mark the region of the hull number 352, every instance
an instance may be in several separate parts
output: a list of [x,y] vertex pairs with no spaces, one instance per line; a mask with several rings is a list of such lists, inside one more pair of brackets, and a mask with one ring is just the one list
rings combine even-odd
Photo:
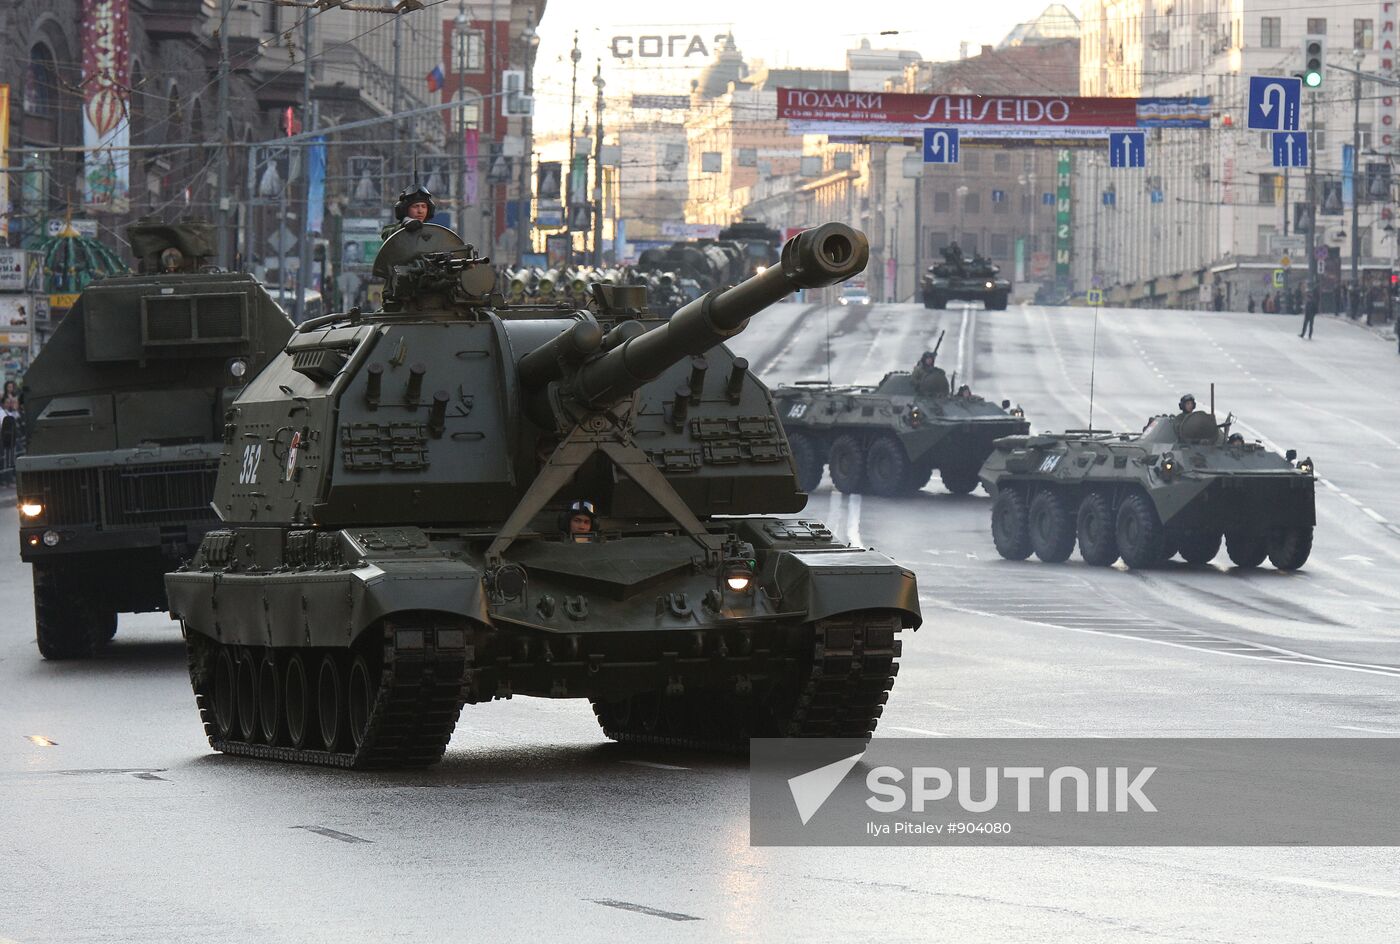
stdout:
[[263,445],[259,443],[247,445],[244,450],[242,464],[239,476],[239,484],[252,484],[256,483]]

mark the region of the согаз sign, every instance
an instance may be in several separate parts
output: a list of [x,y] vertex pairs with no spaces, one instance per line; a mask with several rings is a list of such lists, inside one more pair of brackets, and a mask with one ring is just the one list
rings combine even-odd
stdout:
[[[624,35],[611,37],[610,48],[613,56],[618,59],[643,58],[688,58],[694,55],[709,59],[710,49],[701,35],[674,34],[662,35],[653,34],[633,37]],[[711,39],[716,48],[721,47],[727,38],[726,34],[717,34]]]

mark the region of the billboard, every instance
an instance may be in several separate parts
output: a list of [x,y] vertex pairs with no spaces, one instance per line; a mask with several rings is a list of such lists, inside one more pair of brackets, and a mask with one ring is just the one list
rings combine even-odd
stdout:
[[130,86],[128,36],[128,0],[82,0],[82,75],[84,143],[86,150],[83,184],[84,203],[95,211],[125,214],[129,209],[129,126],[128,113]]
[[777,117],[788,120],[790,132],[808,134],[921,136],[925,126],[956,127],[965,138],[1103,137],[1111,129],[1157,127],[1209,129],[1211,98],[1148,98],[1010,95],[918,94],[778,88]]

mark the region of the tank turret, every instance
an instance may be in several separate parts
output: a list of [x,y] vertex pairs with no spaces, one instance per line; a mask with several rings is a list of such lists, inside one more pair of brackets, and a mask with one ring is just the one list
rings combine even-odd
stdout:
[[[429,764],[442,753],[460,705],[516,694],[591,698],[606,735],[622,739],[732,749],[752,734],[868,736],[893,676],[897,632],[920,621],[912,574],[876,552],[840,545],[818,521],[770,517],[800,512],[806,501],[768,389],[725,345],[753,317],[795,289],[834,284],[862,270],[869,255],[864,235],[839,224],[824,225],[787,243],[778,264],[751,279],[692,301],[666,320],[646,310],[646,286],[594,282],[587,310],[501,303],[489,265],[450,231],[427,224],[398,231],[380,249],[375,272],[387,281],[384,312],[349,312],[303,324],[281,355],[250,383],[228,414],[215,505],[223,521],[184,570],[167,578],[173,613],[187,628],[193,685],[214,747],[235,753],[350,766]],[[251,687],[278,686],[283,702],[264,704],[246,690]],[[818,702],[840,706],[819,718],[807,707]]]

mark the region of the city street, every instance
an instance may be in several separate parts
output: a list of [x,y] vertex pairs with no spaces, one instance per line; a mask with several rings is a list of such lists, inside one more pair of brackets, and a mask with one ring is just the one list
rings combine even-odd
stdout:
[[[420,772],[382,773],[302,768],[211,753],[197,718],[177,627],[161,615],[123,616],[114,642],[93,662],[43,662],[35,647],[29,567],[18,562],[13,502],[0,512],[8,546],[0,570],[0,862],[0,944],[126,941],[736,941],[1362,941],[1391,939],[1400,891],[1400,851],[1382,848],[756,848],[749,846],[748,769],[743,759],[625,747],[605,741],[586,702],[519,699],[465,708],[443,764]],[[1400,364],[1394,341],[1333,315],[1318,316],[1314,340],[1298,339],[1299,317],[1231,313],[1038,307],[925,309],[915,303],[844,307],[784,303],[755,317],[733,346],[771,386],[799,380],[876,383],[887,370],[905,370],[946,331],[938,363],[981,396],[1021,404],[1036,431],[1088,426],[1091,382],[1094,427],[1134,432],[1190,391],[1247,436],[1316,459],[1318,524],[1312,558],[1301,572],[1234,571],[1223,551],[1210,568],[1171,563],[1151,571],[1002,561],[991,544],[987,495],[951,496],[936,481],[911,499],[846,496],[822,482],[804,514],[913,568],[919,580],[925,624],[904,638],[903,665],[876,737],[1400,737],[1400,491]]]

